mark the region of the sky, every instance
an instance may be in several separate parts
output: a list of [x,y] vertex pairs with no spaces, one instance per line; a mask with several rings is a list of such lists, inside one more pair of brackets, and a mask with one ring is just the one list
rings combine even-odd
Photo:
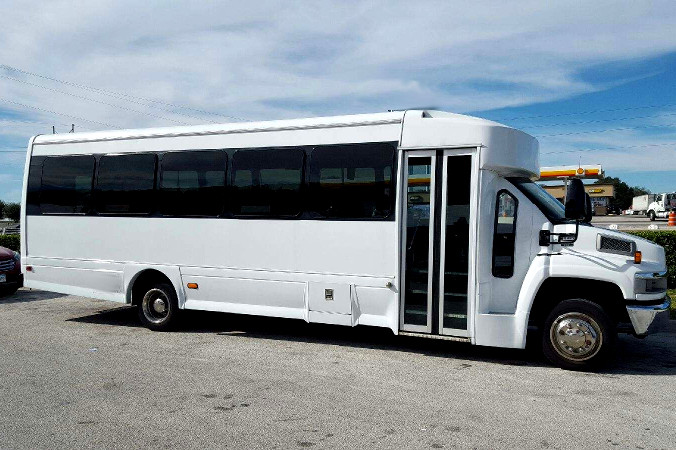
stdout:
[[452,1],[292,1],[220,2],[92,0],[87,2],[4,0],[0,18],[0,201],[20,201],[25,149],[31,135],[68,132],[74,123],[76,131],[281,119],[385,111],[390,109],[431,108],[488,118],[523,130],[539,138],[542,165],[601,164],[607,174],[657,192],[676,191],[676,6],[673,0],[641,2],[523,1],[516,2]]

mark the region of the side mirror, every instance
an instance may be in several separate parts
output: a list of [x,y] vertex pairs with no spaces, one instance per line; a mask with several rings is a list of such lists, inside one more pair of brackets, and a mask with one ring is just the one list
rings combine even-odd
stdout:
[[587,196],[584,190],[584,185],[580,179],[575,178],[570,181],[567,191],[565,206],[565,215],[567,219],[571,219],[577,221],[583,221],[587,216],[588,207],[587,206]]
[[[579,222],[591,222],[592,218],[592,205],[590,196],[584,190],[584,185],[580,179],[572,179],[568,187],[565,205],[565,218],[574,220],[576,224],[563,224],[555,225],[553,232],[545,229],[541,230],[539,234],[539,246],[547,246],[557,244],[563,246],[571,246],[578,239]],[[570,230],[571,226],[574,229]]]
[[590,223],[592,219],[593,215],[592,204],[589,194],[585,193],[586,214],[584,219],[583,222],[588,223]]

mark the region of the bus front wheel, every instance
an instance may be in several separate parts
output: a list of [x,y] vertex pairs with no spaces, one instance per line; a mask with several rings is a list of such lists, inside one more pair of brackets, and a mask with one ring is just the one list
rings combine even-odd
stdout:
[[141,322],[148,328],[155,331],[166,331],[172,328],[175,324],[178,311],[178,303],[176,294],[172,285],[165,283],[159,283],[149,287],[144,294],[138,306],[138,312]]
[[555,306],[546,319],[543,327],[542,340],[543,353],[552,363],[562,368],[572,370],[584,370],[596,368],[608,360],[613,352],[616,339],[615,327],[611,318],[598,304],[584,299],[569,299],[561,302]]

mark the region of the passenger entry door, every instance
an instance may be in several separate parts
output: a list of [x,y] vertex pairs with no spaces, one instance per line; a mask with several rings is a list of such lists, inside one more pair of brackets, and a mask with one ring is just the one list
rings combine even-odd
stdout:
[[468,326],[470,321],[471,299],[474,294],[473,254],[475,231],[475,149],[411,151],[405,153],[404,164],[402,235],[402,287],[400,311],[400,329],[404,331],[464,337],[469,337]]

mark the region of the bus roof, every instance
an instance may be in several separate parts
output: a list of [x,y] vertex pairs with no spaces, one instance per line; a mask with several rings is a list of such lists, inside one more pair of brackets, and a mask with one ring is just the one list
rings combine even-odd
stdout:
[[403,110],[382,113],[347,115],[296,119],[248,122],[234,122],[218,124],[131,129],[39,135],[35,137],[34,144],[39,145],[63,143],[101,141],[123,139],[223,134],[238,133],[251,133],[265,131],[277,131],[376,125],[400,123],[404,120],[404,115],[428,118],[442,118],[460,124],[479,126],[504,127],[504,125],[484,119],[470,116],[439,111],[423,110]]
[[[110,151],[110,147],[84,148],[87,143],[118,141],[137,141],[136,145],[115,148],[124,151],[139,151],[142,139],[146,150],[170,150],[182,149],[187,145],[197,145],[201,148],[220,148],[224,145],[234,148],[257,146],[298,145],[316,145],[336,143],[366,142],[370,140],[398,142],[401,147],[407,149],[428,148],[459,148],[482,147],[480,167],[490,169],[502,174],[535,177],[539,176],[538,143],[535,138],[521,131],[492,121],[464,115],[432,110],[407,110],[380,113],[254,122],[121,130],[111,130],[81,133],[52,134],[36,136],[33,141],[37,154],[65,154],[84,151],[96,153]],[[174,141],[174,137],[187,138],[194,137],[199,140],[186,145],[186,139]],[[65,148],[58,144],[75,144]],[[226,143],[219,136],[228,137]]]

